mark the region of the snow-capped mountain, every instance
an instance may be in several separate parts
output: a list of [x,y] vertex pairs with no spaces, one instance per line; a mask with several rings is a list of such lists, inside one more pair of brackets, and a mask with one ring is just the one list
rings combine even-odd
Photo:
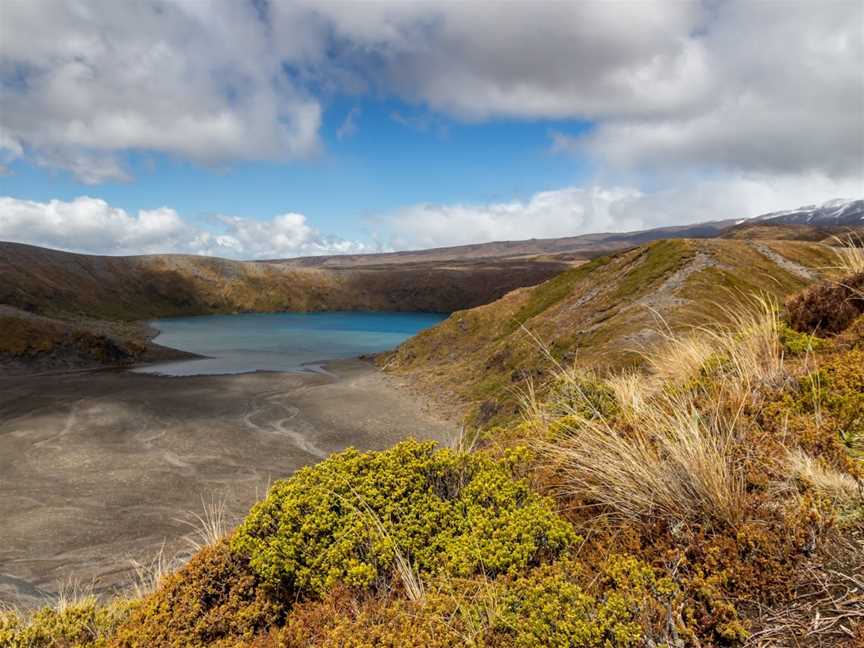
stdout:
[[750,219],[752,221],[767,221],[778,224],[808,224],[825,226],[858,225],[864,225],[864,199],[834,199],[819,206],[815,205],[803,206],[793,210],[773,212]]

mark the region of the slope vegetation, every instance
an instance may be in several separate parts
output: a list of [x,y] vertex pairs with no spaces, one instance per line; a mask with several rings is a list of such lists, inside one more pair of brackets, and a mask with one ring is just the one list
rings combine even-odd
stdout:
[[838,264],[834,249],[824,244],[798,241],[747,241],[714,239],[660,241],[574,267],[539,285],[513,291],[491,304],[454,313],[447,321],[411,339],[380,361],[387,369],[413,376],[420,384],[450,401],[474,403],[477,422],[486,423],[514,414],[519,392],[558,363],[590,366],[600,370],[641,363],[643,352],[662,340],[665,334],[724,319],[724,309],[759,291],[780,298],[804,287]]
[[[864,258],[859,255],[853,272],[834,283],[817,283],[790,301],[791,318],[768,296],[726,310],[710,327],[665,336],[640,369],[601,377],[577,366],[561,366],[548,393],[527,400],[521,421],[487,430],[474,448],[459,440],[450,449],[408,440],[380,453],[342,452],[275,484],[236,529],[228,529],[216,515],[202,518],[205,544],[182,569],[147,572],[136,591],[101,602],[91,596],[69,597],[41,610],[0,612],[0,645],[16,648],[79,647],[340,648],[468,646],[490,648],[696,646],[860,646],[864,640],[862,602],[864,563],[864,308]],[[687,244],[640,250],[594,267],[610,272],[618,263],[643,268],[642,279],[656,288],[646,293],[617,274],[614,284],[593,286],[611,294],[651,294],[690,267],[690,277],[713,268],[699,256],[728,260],[726,243],[715,249]],[[561,304],[569,294],[555,282],[532,301],[521,301],[512,312],[534,317]],[[822,254],[816,248],[777,249],[795,264]],[[829,317],[838,305],[856,303],[843,321]],[[794,325],[819,321],[819,337]]]

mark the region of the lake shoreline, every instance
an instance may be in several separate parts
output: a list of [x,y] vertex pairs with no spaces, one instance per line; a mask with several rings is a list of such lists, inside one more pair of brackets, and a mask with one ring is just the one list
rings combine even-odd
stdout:
[[201,498],[215,496],[225,500],[231,515],[239,520],[270,483],[343,448],[382,449],[410,436],[446,442],[456,430],[457,423],[398,378],[383,373],[366,359],[322,362],[324,370],[298,373],[259,372],[229,375],[173,377],[136,373],[116,368],[0,377],[0,516],[5,522],[0,531],[0,602],[31,605],[57,591],[58,584],[70,578],[104,592],[130,583],[131,560],[150,561],[163,544],[169,556],[184,549],[189,520],[201,509]]

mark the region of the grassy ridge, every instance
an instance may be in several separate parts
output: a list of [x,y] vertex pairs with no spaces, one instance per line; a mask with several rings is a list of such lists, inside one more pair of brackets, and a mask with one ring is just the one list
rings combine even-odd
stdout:
[[[573,362],[596,368],[616,368],[641,362],[641,352],[662,340],[657,328],[679,331],[724,318],[723,305],[740,299],[743,295],[761,292],[780,298],[803,288],[810,280],[800,274],[799,266],[816,277],[830,275],[837,259],[833,249],[825,244],[793,241],[765,242],[769,249],[787,261],[785,266],[765,254],[756,242],[732,240],[664,240],[586,264],[534,287],[519,290],[483,307],[454,313],[446,322],[410,340],[381,361],[390,370],[407,374],[433,393],[474,405],[474,421],[485,424],[501,421],[517,412],[518,393],[526,388],[526,380],[536,380],[558,362]],[[538,352],[538,343],[548,348],[551,358]]]

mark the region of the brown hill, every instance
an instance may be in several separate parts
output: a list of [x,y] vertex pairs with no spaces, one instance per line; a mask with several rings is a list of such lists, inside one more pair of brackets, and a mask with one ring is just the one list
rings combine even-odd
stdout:
[[719,235],[737,222],[732,220],[720,221],[621,233],[596,233],[562,238],[503,241],[420,250],[385,253],[306,257],[280,260],[275,262],[297,267],[353,267],[408,264],[430,262],[449,262],[457,260],[506,259],[565,255],[571,258],[592,258],[607,253],[640,245],[656,240],[678,238],[711,238]]
[[496,259],[417,263],[357,268],[301,268],[278,263],[245,262],[205,257],[174,255],[115,257],[73,254],[13,243],[0,243],[0,306],[6,306],[0,326],[0,365],[25,366],[41,359],[49,366],[75,366],[132,361],[157,350],[148,344],[149,334],[145,327],[124,325],[120,323],[160,317],[219,313],[338,310],[452,311],[489,303],[517,287],[536,284],[572,266],[571,262],[554,259]]

